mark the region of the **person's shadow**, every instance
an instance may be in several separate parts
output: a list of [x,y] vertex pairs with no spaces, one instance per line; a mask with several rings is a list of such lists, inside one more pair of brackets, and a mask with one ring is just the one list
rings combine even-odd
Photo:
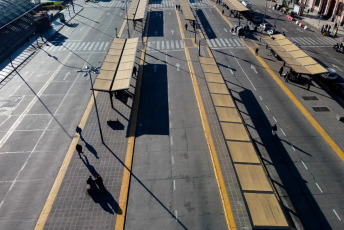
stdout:
[[105,187],[103,183],[96,182],[94,186],[91,186],[89,190],[88,188],[88,193],[95,203],[99,203],[99,204],[103,209],[105,211],[111,214],[122,214],[122,211],[118,204],[115,200],[112,195]]
[[76,128],[76,132],[79,134],[80,138],[85,144],[85,146],[88,150],[90,152],[98,159],[99,159],[97,152],[93,146],[91,145],[83,138],[82,134],[82,130],[78,125]]
[[78,152],[80,158],[83,162],[90,172],[94,177],[99,176],[98,172],[96,170],[93,165],[90,164],[88,160],[87,156],[82,153]]

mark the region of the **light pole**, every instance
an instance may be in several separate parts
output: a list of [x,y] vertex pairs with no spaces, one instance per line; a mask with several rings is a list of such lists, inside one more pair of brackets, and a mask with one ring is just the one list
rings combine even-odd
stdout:
[[276,30],[276,21],[279,17],[283,16],[283,14],[278,16],[277,16],[274,21],[274,27]]
[[105,144],[104,141],[102,132],[101,125],[99,117],[98,109],[97,106],[96,99],[94,91],[92,78],[91,73],[97,73],[98,70],[97,69],[93,67],[89,68],[90,67],[86,66],[85,67],[86,70],[77,70],[77,72],[85,72],[84,76],[87,76],[87,72],[88,73],[90,78],[91,88],[95,105],[96,112],[98,123],[100,135],[102,143]]
[[127,7],[128,3],[128,0],[126,2],[126,11],[127,17],[126,15],[127,19],[127,26],[128,38],[130,38],[129,27],[128,19],[129,21],[128,16],[128,5]]

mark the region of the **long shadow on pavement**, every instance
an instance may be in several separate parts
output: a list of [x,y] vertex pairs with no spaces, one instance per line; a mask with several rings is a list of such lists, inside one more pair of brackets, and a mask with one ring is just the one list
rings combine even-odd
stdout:
[[[245,90],[239,93],[240,98],[235,98],[234,96],[235,101],[241,100],[241,102],[246,108],[254,127],[256,127],[256,131],[261,141],[253,138],[253,143],[258,151],[258,145],[262,145],[266,150],[271,160],[271,162],[262,157],[263,162],[273,165],[284,187],[280,187],[276,182],[275,186],[280,188],[281,190],[285,190],[293,205],[297,213],[296,214],[291,210],[284,206],[284,208],[288,213],[290,218],[291,213],[298,216],[306,229],[331,229],[331,228],[319,206],[307,186],[307,181],[304,180],[300,174],[293,160],[289,155],[282,142],[284,142],[277,136],[271,136],[270,131],[271,125],[253,94],[250,90]],[[311,154],[302,150],[301,151],[305,154]]]
[[170,214],[172,218],[176,219],[176,221],[180,226],[183,229],[189,229],[171,212],[168,208],[168,207],[161,202],[158,197],[156,197],[138,177],[133,173],[132,172],[117,155],[105,144],[104,145],[115,158],[122,164],[124,168],[130,172],[131,177],[133,177],[148,193],[164,208],[168,214]]

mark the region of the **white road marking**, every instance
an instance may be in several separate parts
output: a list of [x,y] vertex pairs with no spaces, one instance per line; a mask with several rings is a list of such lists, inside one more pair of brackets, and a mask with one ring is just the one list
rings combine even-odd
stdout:
[[176,222],[178,221],[177,210],[175,210],[175,214]]
[[293,150],[296,151],[296,150],[292,144],[291,145]]
[[170,157],[172,158],[172,164],[174,164],[174,156]]
[[280,128],[281,131],[284,135],[285,137],[286,135],[283,130],[284,129]]
[[260,100],[263,100],[261,96],[259,96]]
[[171,145],[173,145],[173,137],[171,135],[170,140]]
[[317,182],[316,185],[320,191],[322,194],[323,192],[319,185],[318,184]]
[[[341,220],[341,219],[335,210],[334,208],[333,211],[339,220],[340,222]],[[1,208],[1,204],[0,206]]]
[[288,32],[286,29],[282,28],[282,30]]
[[267,109],[268,111],[269,109],[267,105],[266,104],[265,106]]
[[176,187],[175,180],[173,180],[173,189],[176,190]]
[[234,54],[231,49],[230,51],[238,64],[241,69],[245,75],[246,77],[247,78],[254,89],[255,91],[256,89],[251,81],[242,67],[235,56],[234,55]]
[[301,161],[306,170],[308,170],[308,169],[304,162],[302,161]]
[[275,121],[277,124],[277,121],[273,115],[274,122]]

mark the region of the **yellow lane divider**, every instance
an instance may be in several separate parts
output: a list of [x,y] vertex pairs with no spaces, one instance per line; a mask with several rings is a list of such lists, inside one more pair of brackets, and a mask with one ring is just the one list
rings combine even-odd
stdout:
[[[79,141],[80,137],[78,133],[76,133],[73,138],[69,148],[61,166],[54,183],[50,192],[48,196],[45,204],[40,215],[35,227],[35,230],[43,230],[44,227],[50,213],[55,200],[67,170],[70,163],[77,144]],[[85,125],[90,113],[94,103],[93,97],[91,97],[89,101],[83,116],[78,126],[82,129],[83,129]],[[98,91],[94,91],[95,97],[97,97]],[[120,37],[122,32],[123,31],[120,31],[119,36]],[[72,53],[69,53],[69,57],[65,59],[67,60]],[[122,25],[122,28],[124,24],[125,26],[125,20]],[[100,15],[97,20],[102,16]]]
[[311,123],[320,134],[342,160],[343,162],[344,160],[344,154],[343,152],[327,133],[313,117],[307,110],[298,100],[293,94],[285,85],[275,73],[271,69],[260,56],[256,56],[254,51],[252,47],[248,46],[242,38],[243,42],[256,57],[270,74],[278,84],[285,92],[294,103],[300,110],[303,114]]
[[[35,230],[43,230],[44,227],[49,215],[61,185],[70,163],[77,144],[80,138],[79,134],[76,133],[73,138],[69,148],[63,162],[61,167],[56,178],[52,188],[49,194],[45,204],[35,227]],[[80,122],[79,126],[82,130],[83,129],[85,125],[91,110],[94,102],[93,97],[91,97],[84,114]],[[99,94],[97,93],[99,92],[95,91],[95,95]]]
[[[344,160],[344,153],[339,147],[327,133],[313,117],[307,110],[298,100],[293,94],[283,83],[275,74],[262,58],[258,56],[256,56],[257,58],[270,74],[278,84],[285,92],[294,103],[300,110],[303,114],[311,123],[320,134],[342,160],[343,162]],[[229,21],[227,17],[223,16],[219,9],[215,6],[214,7],[218,12],[231,27],[233,27],[232,23]],[[255,55],[255,51],[249,46],[246,43],[243,39],[241,39],[245,45],[249,48],[251,52]],[[253,41],[252,41],[256,47],[260,47]],[[214,5],[212,1],[210,2]]]
[[[202,122],[205,132],[205,134],[210,152],[215,174],[219,188],[222,202],[224,209],[226,221],[229,229],[236,229],[236,227],[232,211],[224,182],[221,170],[217,156],[214,143],[211,134],[209,125],[204,107],[201,96],[196,79],[196,77],[189,52],[185,42],[184,48],[187,59],[187,62],[189,67],[196,98],[200,110]],[[185,39],[184,31],[183,31],[179,14],[176,11],[180,31],[183,39]]]
[[[125,166],[123,172],[122,182],[121,187],[119,199],[118,203],[122,213],[117,215],[116,219],[115,230],[122,230],[124,229],[128,200],[129,190],[131,175],[133,155],[135,142],[135,137],[137,121],[138,111],[140,96],[142,76],[143,69],[146,50],[147,40],[148,40],[147,36],[149,23],[149,17],[147,17],[145,37],[143,39],[144,47],[141,54],[139,72],[137,79],[134,102],[132,119],[130,126],[130,131],[128,140],[127,151],[125,161]],[[151,4],[148,9],[149,13],[151,10]]]

